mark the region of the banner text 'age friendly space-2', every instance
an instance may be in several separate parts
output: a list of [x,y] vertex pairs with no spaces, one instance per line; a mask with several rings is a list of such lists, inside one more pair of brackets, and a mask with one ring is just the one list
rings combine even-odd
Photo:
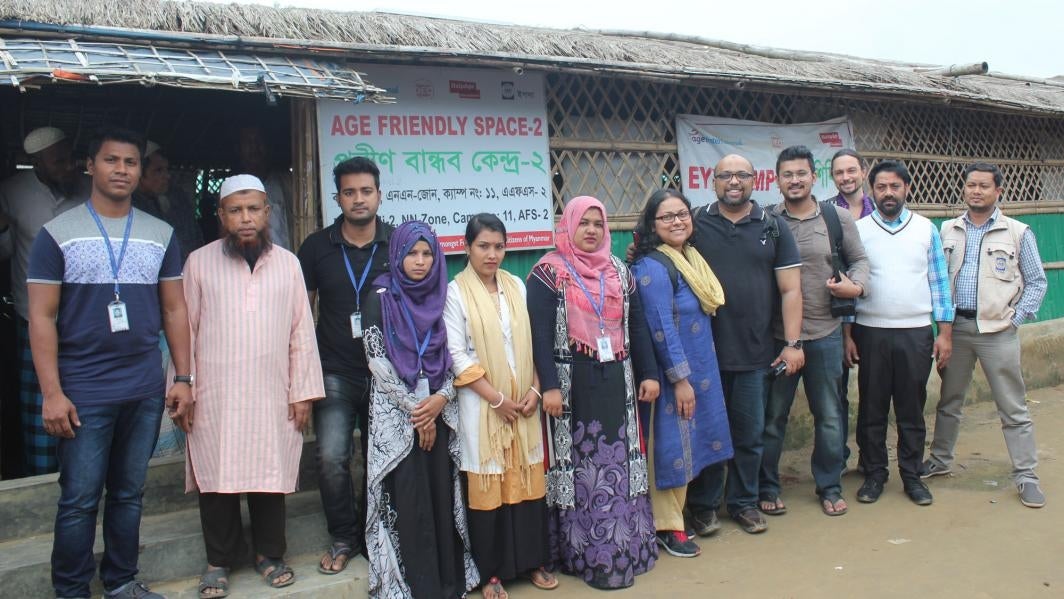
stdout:
[[498,70],[429,68],[385,65],[365,65],[358,67],[373,84],[386,89],[396,104],[355,104],[332,100],[318,100],[318,125],[324,224],[328,225],[339,215],[331,169],[338,163],[355,155],[374,159],[381,171],[382,204],[378,214],[387,222],[397,224],[409,220],[423,220],[434,227],[447,254],[464,250],[464,233],[469,217],[480,212],[491,212],[503,219],[508,231],[508,247],[514,250],[553,247],[553,218],[547,124],[543,80],[539,74]]

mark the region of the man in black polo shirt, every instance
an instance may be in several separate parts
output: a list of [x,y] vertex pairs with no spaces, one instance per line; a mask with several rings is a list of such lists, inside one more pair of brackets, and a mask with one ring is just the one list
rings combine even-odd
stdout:
[[[368,401],[371,378],[367,365],[362,341],[361,311],[373,279],[387,271],[388,241],[394,228],[376,216],[381,200],[378,167],[369,159],[356,157],[340,163],[333,170],[337,191],[336,200],[342,212],[332,225],[309,236],[300,247],[299,256],[311,304],[319,300],[317,340],[322,362],[326,397],[314,406],[313,419],[318,448],[319,484],[323,507],[333,544],[321,560],[319,571],[325,574],[334,574],[344,569],[353,553],[364,552],[365,484],[364,474],[368,435]],[[362,477],[359,482],[361,496],[356,506],[350,469],[355,421],[361,430]]]
[[[760,533],[768,528],[758,507],[758,481],[766,405],[772,367],[785,361],[788,376],[800,370],[805,362],[800,340],[802,305],[798,248],[788,227],[779,218],[766,212],[751,198],[755,173],[751,163],[739,155],[729,155],[720,160],[714,171],[714,187],[719,201],[695,212],[693,243],[722,283],[726,304],[719,308],[712,324],[735,455],[728,463],[726,506],[729,514],[748,533]],[[706,468],[689,484],[687,504],[692,526],[697,534],[707,536],[720,528],[716,515],[724,489],[724,465],[718,464]],[[774,312],[782,309],[786,345],[779,354],[775,353],[772,325]]]

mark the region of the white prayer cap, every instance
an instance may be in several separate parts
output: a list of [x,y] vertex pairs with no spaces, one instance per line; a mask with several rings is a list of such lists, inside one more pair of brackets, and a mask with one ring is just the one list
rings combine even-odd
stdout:
[[253,190],[265,193],[265,189],[262,182],[258,177],[247,174],[238,174],[225,179],[222,184],[220,191],[219,198],[223,199],[236,192],[248,190]]
[[53,127],[42,127],[34,130],[27,135],[24,141],[23,147],[27,155],[34,155],[52,146],[66,138],[66,134],[60,129]]
[[154,141],[148,140],[146,144],[146,148],[144,156],[146,158],[161,149],[160,145]]

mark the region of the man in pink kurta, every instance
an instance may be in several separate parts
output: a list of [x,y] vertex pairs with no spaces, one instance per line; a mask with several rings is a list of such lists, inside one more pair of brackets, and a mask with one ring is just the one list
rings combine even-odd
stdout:
[[324,397],[323,380],[311,312],[298,259],[290,252],[269,242],[269,206],[261,181],[250,175],[237,175],[224,181],[218,211],[224,237],[190,254],[185,267],[185,292],[192,332],[195,408],[191,417],[178,423],[187,430],[186,491],[198,491],[209,566],[200,584],[208,589],[207,596],[216,596],[228,589],[227,570],[240,564],[247,555],[240,519],[240,493],[247,493],[256,567],[271,587],[286,586],[294,581],[294,575],[284,562],[284,494],[295,492],[303,440],[302,433],[310,413],[310,402]]

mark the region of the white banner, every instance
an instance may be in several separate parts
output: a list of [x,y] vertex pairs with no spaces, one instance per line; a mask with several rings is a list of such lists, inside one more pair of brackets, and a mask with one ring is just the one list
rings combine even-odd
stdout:
[[823,200],[835,195],[837,190],[830,176],[830,159],[840,148],[854,148],[851,124],[846,116],[818,123],[783,125],[743,120],[678,114],[676,125],[681,179],[684,192],[693,205],[706,205],[718,199],[713,190],[713,168],[724,155],[738,154],[752,161],[756,176],[752,198],[763,206],[782,202],[782,197],[776,183],[775,165],[778,154],[785,148],[795,145],[806,145],[813,153],[815,160],[814,164],[818,180],[813,191],[816,198]]
[[386,89],[398,101],[394,104],[354,104],[333,100],[318,100],[318,126],[324,225],[330,224],[339,214],[331,169],[339,162],[358,155],[373,159],[380,168],[383,199],[379,214],[385,221],[396,224],[409,220],[423,220],[434,227],[447,254],[463,251],[467,218],[479,212],[493,212],[506,223],[509,249],[525,249],[553,247],[553,218],[549,150],[543,79],[538,73],[516,74],[512,71],[381,65],[357,66],[373,84]]

